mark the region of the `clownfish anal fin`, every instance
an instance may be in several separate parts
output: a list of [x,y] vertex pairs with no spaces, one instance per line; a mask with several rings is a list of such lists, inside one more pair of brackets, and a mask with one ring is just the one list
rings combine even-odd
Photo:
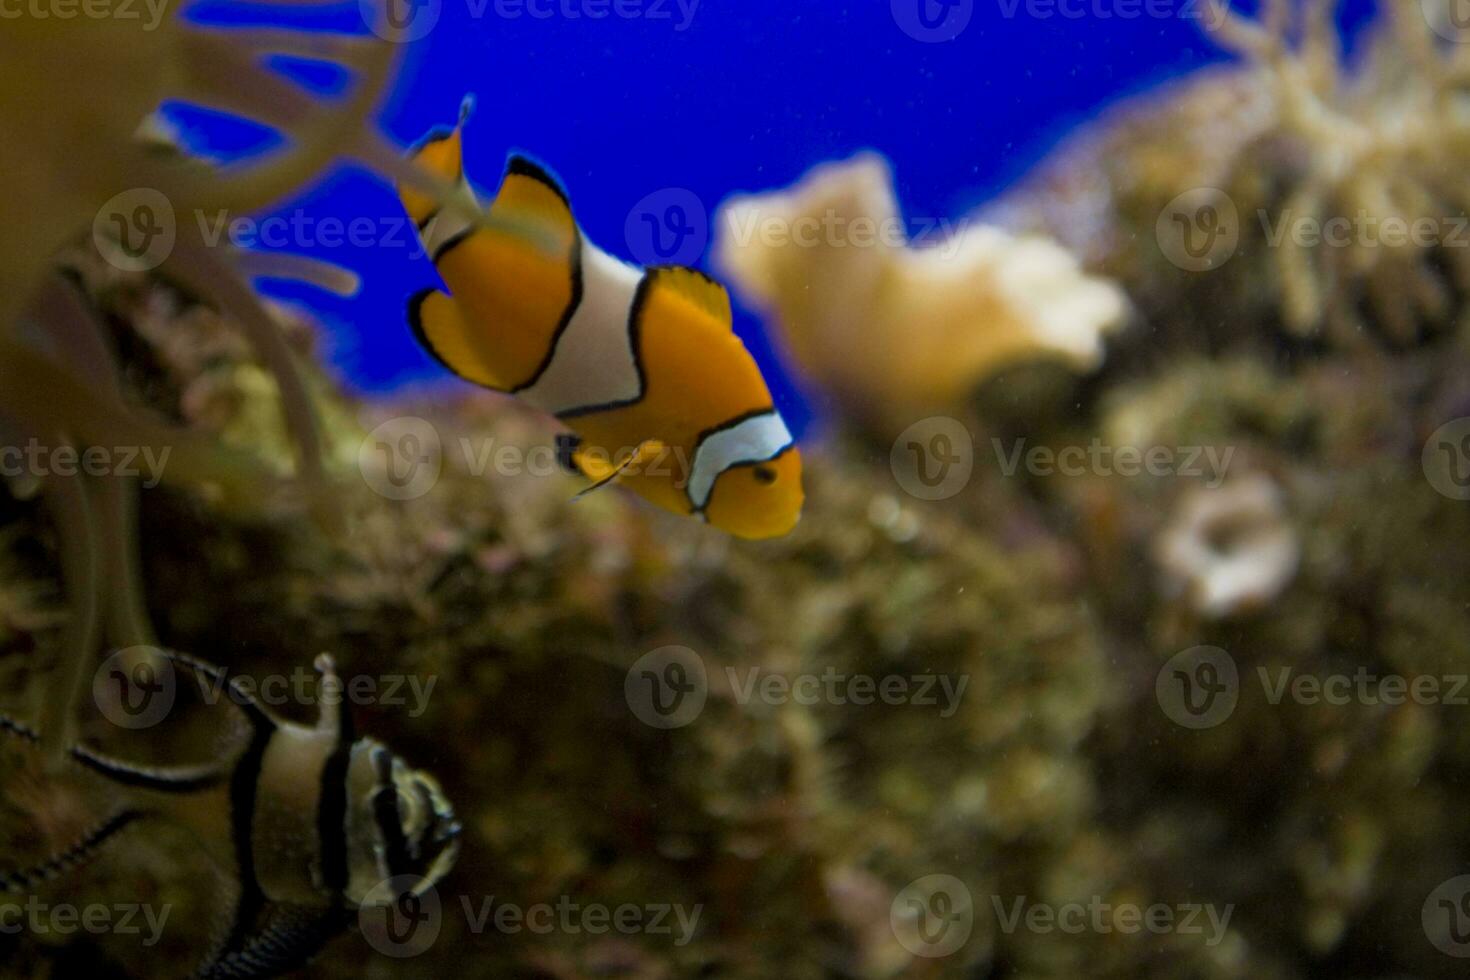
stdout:
[[669,290],[711,317],[725,327],[733,330],[733,316],[729,294],[723,285],[697,269],[680,266],[661,266],[648,268],[649,289]]
[[408,318],[412,332],[423,348],[443,366],[465,380],[498,391],[506,390],[487,359],[482,340],[473,333],[457,302],[445,292],[430,288],[415,294],[408,303]]

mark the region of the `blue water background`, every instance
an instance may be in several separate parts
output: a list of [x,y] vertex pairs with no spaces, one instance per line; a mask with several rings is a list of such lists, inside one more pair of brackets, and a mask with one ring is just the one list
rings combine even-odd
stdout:
[[[663,207],[669,188],[687,189],[708,215],[731,193],[784,187],[817,163],[873,147],[893,161],[901,207],[911,219],[956,220],[1021,176],[1072,130],[1114,101],[1224,58],[1201,29],[1194,0],[974,0],[956,10],[969,20],[954,39],[937,43],[911,36],[912,17],[893,5],[935,0],[703,0],[688,18],[673,0],[622,0],[640,15],[592,18],[595,0],[535,0],[549,16],[535,16],[515,0],[432,0],[439,4],[433,29],[408,47],[397,91],[381,113],[380,128],[403,147],[434,126],[452,122],[463,94],[474,91],[479,103],[465,141],[471,178],[493,190],[511,148],[528,150],[560,174],[588,237],[624,259],[647,249],[626,234],[643,200]],[[346,166],[275,212],[298,221],[289,248],[349,266],[364,278],[361,293],[348,301],[292,285],[266,284],[267,292],[309,307],[325,327],[324,350],[333,369],[357,391],[386,393],[424,382],[459,385],[417,348],[404,323],[405,297],[436,279],[431,265],[390,228],[401,213],[391,189],[373,174]],[[822,404],[791,385],[792,366],[773,351],[771,330],[737,300],[737,329],[771,376],[778,403],[800,428]],[[268,147],[262,133],[194,113],[178,112],[190,143],[226,159]],[[366,216],[383,240],[370,247],[322,241],[320,221]],[[362,14],[353,3],[297,18],[326,29],[362,32]],[[215,24],[259,21],[259,10],[213,4],[194,8],[194,19]],[[326,93],[343,81],[311,64],[281,63],[281,70]],[[1368,0],[1346,2],[1343,22],[1359,26],[1375,6]]]

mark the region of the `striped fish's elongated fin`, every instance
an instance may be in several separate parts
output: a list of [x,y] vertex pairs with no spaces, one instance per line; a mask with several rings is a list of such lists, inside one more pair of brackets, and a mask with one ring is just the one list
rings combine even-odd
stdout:
[[40,740],[37,732],[23,723],[4,715],[0,713],[0,732],[10,735],[31,744],[37,744]]
[[80,765],[118,785],[167,793],[188,794],[218,786],[229,780],[231,774],[228,767],[212,764],[189,767],[152,768],[136,765],[102,755],[82,744],[71,748],[71,757]]
[[517,235],[466,226],[457,232],[438,226],[453,216],[441,214],[430,231],[436,266],[459,307],[461,319],[446,326],[443,336],[435,336],[425,315],[424,326],[441,361],[462,377],[501,391],[517,391],[533,385],[549,365],[557,343],[583,301],[582,238],[564,192],[548,172],[524,156],[512,156],[497,195],[489,207],[491,217],[512,225],[543,229],[540,245]]
[[145,816],[140,811],[124,810],[89,831],[74,844],[37,865],[17,871],[0,871],[0,892],[17,893],[31,891],[68,873],[89,860],[110,840],[131,824]]
[[423,348],[445,367],[465,380],[494,390],[507,391],[510,386],[505,378],[498,374],[489,352],[466,321],[456,301],[446,293],[435,289],[425,289],[410,298],[408,318],[412,332]]
[[[229,777],[228,769],[214,764],[200,766],[159,769],[138,766],[103,755],[84,745],[75,745],[69,749],[69,757],[79,765],[119,785],[175,793],[188,793],[218,785]],[[24,723],[0,714],[0,731],[33,745],[40,743],[39,734]]]
[[648,268],[649,290],[669,290],[728,329],[733,329],[733,316],[729,294],[725,286],[696,269],[680,266],[662,266]]
[[306,965],[332,938],[345,930],[350,923],[350,915],[341,908],[322,910],[282,903],[268,906],[261,916],[257,928],[247,936],[238,948],[220,948],[198,968],[195,976],[204,980],[251,980],[277,977]]

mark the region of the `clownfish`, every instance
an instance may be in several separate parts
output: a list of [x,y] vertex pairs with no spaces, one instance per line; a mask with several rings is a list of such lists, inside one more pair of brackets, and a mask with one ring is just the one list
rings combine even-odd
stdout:
[[[144,767],[102,754],[84,743],[68,749],[70,762],[123,791],[123,802],[68,848],[22,870],[0,870],[0,892],[31,892],[88,861],[128,827],[147,819],[166,819],[188,828],[231,886],[230,923],[195,974],[207,978],[269,978],[304,965],[364,907],[387,906],[427,892],[452,869],[458,857],[460,826],[434,777],[414,769],[374,738],[355,739],[341,682],[328,655],[317,657],[322,709],[316,726],[299,725],[276,717],[224,670],[181,654],[159,650],[155,654],[227,693],[248,722],[243,743],[226,761],[187,768]],[[38,747],[40,734],[20,721],[0,714],[0,731]],[[405,886],[403,894],[389,894],[391,886]]]
[[[634,267],[614,257],[585,239],[560,181],[524,155],[511,155],[489,215],[545,230],[541,244],[475,224],[411,188],[399,187],[402,202],[449,292],[429,288],[412,296],[408,322],[422,346],[447,369],[475,385],[515,396],[565,423],[571,432],[558,437],[558,460],[593,482],[591,490],[615,482],[663,509],[695,517],[738,537],[760,539],[784,535],[798,523],[804,498],[799,451],[756,363],[735,333],[729,295],[724,287],[692,267]],[[416,163],[457,187],[466,205],[480,207],[463,167],[461,134],[471,105],[467,99],[455,129],[431,132],[410,155]]]

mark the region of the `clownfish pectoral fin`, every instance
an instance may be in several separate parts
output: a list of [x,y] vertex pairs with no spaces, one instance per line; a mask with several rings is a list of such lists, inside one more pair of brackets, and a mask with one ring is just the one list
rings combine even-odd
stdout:
[[697,269],[680,266],[651,267],[647,273],[649,279],[648,288],[652,290],[666,290],[690,304],[728,329],[733,330],[733,316],[729,294],[724,286]]
[[409,301],[408,318],[412,332],[421,345],[446,368],[467,381],[496,390],[506,390],[506,386],[483,355],[483,345],[477,341],[457,302],[445,292],[430,288],[415,294]]
[[576,470],[595,482],[573,497],[574,502],[612,484],[622,476],[640,472],[647,461],[660,459],[665,454],[665,444],[657,440],[648,440],[621,461],[610,458],[607,454],[596,450],[586,451],[578,444],[571,457]]

